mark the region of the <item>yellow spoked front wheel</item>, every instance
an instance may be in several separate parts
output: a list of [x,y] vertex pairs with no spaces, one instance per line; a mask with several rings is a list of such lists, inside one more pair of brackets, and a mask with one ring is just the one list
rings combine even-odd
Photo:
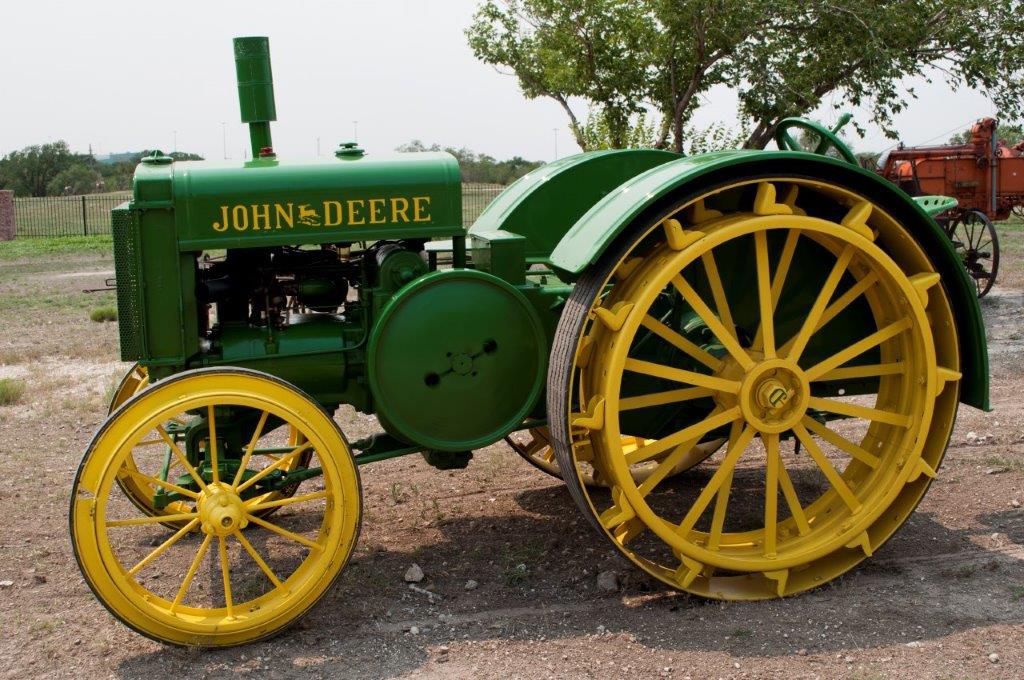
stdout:
[[[536,427],[524,431],[513,433],[505,438],[506,443],[518,454],[536,468],[556,478],[563,479],[554,449],[551,443],[549,429],[545,427]],[[677,463],[667,476],[673,476],[686,471],[710,457],[724,442],[724,438],[694,445],[688,455],[680,456]],[[631,474],[637,482],[642,482],[657,469],[658,459],[639,463],[631,467]],[[581,478],[586,486],[608,486],[592,465],[583,465],[580,474]],[[632,451],[646,444],[643,438],[622,436],[622,446],[624,451]]]
[[[872,553],[903,523],[925,492],[940,463],[955,419],[959,384],[957,341],[949,301],[928,259],[904,227],[865,197],[819,181],[784,178],[737,183],[680,205],[654,222],[636,226],[631,238],[578,284],[559,328],[549,371],[549,417],[560,470],[593,467],[610,488],[607,493],[589,488],[579,472],[567,480],[570,491],[597,529],[637,566],[671,586],[705,596],[732,599],[755,599],[791,594],[830,581]],[[677,462],[696,445],[723,436],[729,444],[692,474],[669,480]],[[631,469],[644,461],[657,461],[654,471],[638,482]],[[643,436],[646,443],[634,448],[622,446],[622,431]]]
[[[139,481],[138,468],[134,456],[127,456],[117,477],[117,484],[134,505],[149,517],[180,515],[186,506],[178,501],[158,506],[155,502],[155,490],[149,485]],[[132,397],[146,390],[150,385],[149,374],[146,367],[136,363],[128,371],[122,379],[115,390],[108,408],[108,416]],[[181,462],[174,457],[169,447],[164,446],[164,457],[167,467],[166,474],[170,477],[179,476],[184,473]],[[288,462],[283,471],[287,472],[302,467],[308,467],[310,453],[306,453]],[[297,486],[268,494],[263,500],[268,501],[291,496],[296,492]],[[295,445],[300,443],[300,434],[292,428],[289,431],[289,444]],[[166,520],[162,523],[168,528],[179,529],[184,525],[182,521]],[[273,506],[260,511],[260,516],[267,516],[277,511],[279,506]]]
[[[121,621],[149,637],[172,644],[227,647],[272,635],[298,618],[323,596],[347,562],[356,541],[361,517],[360,482],[350,448],[335,423],[314,401],[290,385],[268,375],[237,369],[205,369],[183,373],[158,383],[124,403],[100,428],[85,454],[74,483],[70,514],[70,528],[75,556],[88,584],[104,605]],[[133,477],[152,494],[160,489],[179,498],[173,515],[143,515],[116,482],[130,456],[138,463]],[[254,490],[279,476],[285,465],[307,451],[311,454],[310,468],[318,473],[303,482],[301,495],[271,500]],[[188,460],[183,446],[166,433],[193,425],[203,418],[199,446],[213,474],[208,482]],[[186,487],[152,469],[152,442],[170,440],[174,455],[191,481]],[[282,452],[255,473],[248,464],[258,448],[277,447]],[[221,475],[226,457],[241,456],[234,475]],[[271,523],[260,515],[271,507],[283,510]],[[172,535],[161,524],[168,520],[181,526]],[[302,439],[294,444],[293,431]]]

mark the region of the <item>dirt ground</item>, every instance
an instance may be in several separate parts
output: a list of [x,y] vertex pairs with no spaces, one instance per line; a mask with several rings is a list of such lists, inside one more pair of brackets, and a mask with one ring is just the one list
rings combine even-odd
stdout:
[[[614,556],[584,523],[561,483],[531,468],[502,443],[479,452],[465,471],[439,472],[416,455],[361,468],[365,507],[361,538],[352,562],[328,596],[299,624],[278,638],[241,648],[210,652],[166,647],[135,634],[114,620],[87,589],[71,556],[66,515],[72,478],[86,444],[104,416],[107,398],[126,367],[117,360],[116,324],[90,322],[89,310],[112,301],[111,293],[82,294],[112,275],[110,258],[56,253],[38,258],[0,260],[0,377],[18,377],[28,388],[20,403],[0,408],[0,514],[7,528],[0,539],[0,584],[0,624],[0,677],[42,677],[440,677],[905,678],[1024,677],[1024,463],[1024,290],[1018,234],[1009,234],[1003,257],[1007,282],[983,302],[991,345],[993,413],[963,408],[942,471],[918,510],[894,538],[859,568],[821,589],[785,600],[750,604],[705,601],[666,590]],[[352,439],[372,430],[373,420],[348,410],[337,414],[342,427]],[[414,561],[427,575],[419,586],[437,597],[410,590],[402,576]],[[614,569],[623,587],[613,595],[598,590],[597,573]]]

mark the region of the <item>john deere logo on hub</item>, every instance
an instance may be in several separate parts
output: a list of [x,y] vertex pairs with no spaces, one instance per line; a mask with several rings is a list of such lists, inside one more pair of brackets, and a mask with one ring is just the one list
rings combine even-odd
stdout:
[[789,393],[783,388],[779,387],[774,389],[769,396],[769,402],[772,407],[778,407],[788,401]]
[[320,228],[350,227],[395,224],[429,223],[432,219],[430,211],[431,197],[427,196],[400,197],[338,200],[329,200],[313,203],[273,203],[221,205],[219,218],[210,225],[215,232],[222,233],[231,230],[239,232],[257,232],[299,227]]

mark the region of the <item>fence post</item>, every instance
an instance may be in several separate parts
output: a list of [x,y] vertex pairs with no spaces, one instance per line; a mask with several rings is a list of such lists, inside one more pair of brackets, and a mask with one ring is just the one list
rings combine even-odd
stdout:
[[83,235],[88,236],[87,216],[86,197],[84,194],[81,198],[82,215],[83,223]]
[[15,213],[14,192],[10,190],[0,190],[0,241],[6,241],[15,239]]

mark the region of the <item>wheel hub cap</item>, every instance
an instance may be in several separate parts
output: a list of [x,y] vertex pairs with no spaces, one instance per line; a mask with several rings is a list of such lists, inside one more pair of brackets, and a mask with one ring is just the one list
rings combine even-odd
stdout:
[[244,504],[240,496],[227,485],[217,483],[208,485],[200,495],[198,507],[203,533],[216,536],[226,536],[234,533],[248,524]]
[[739,400],[741,409],[747,422],[761,433],[779,433],[792,428],[805,414],[810,393],[808,382],[802,370],[794,363],[781,358],[762,361],[749,370],[743,380]]

